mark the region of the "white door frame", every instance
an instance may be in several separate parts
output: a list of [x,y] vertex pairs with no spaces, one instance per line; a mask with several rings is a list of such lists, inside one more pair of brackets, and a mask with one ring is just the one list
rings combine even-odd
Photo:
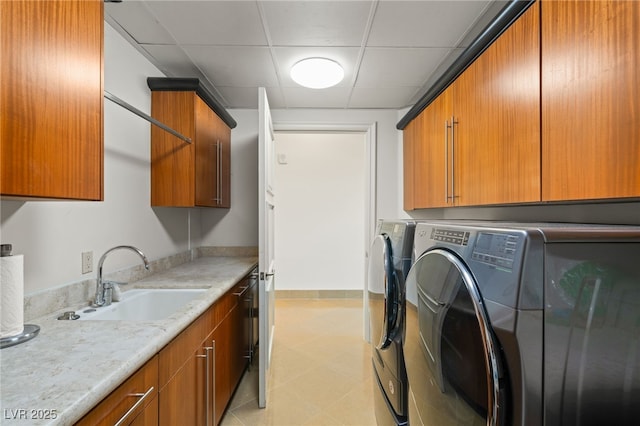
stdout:
[[274,132],[283,131],[322,132],[356,132],[365,134],[365,155],[368,160],[365,166],[365,215],[363,219],[365,227],[364,231],[363,252],[365,259],[364,281],[362,285],[363,293],[363,334],[366,341],[370,341],[369,312],[367,290],[367,264],[370,245],[375,235],[377,196],[377,181],[376,177],[377,169],[376,165],[377,157],[377,123],[343,123],[337,124],[333,123],[309,123],[273,122]]

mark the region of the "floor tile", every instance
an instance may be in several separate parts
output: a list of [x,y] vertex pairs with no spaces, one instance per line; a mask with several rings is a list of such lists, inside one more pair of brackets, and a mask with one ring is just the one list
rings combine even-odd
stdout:
[[276,299],[276,323],[267,408],[259,409],[257,401],[258,362],[245,374],[222,421],[221,426],[257,426],[261,425],[284,426],[340,426],[375,426],[370,345],[363,340],[363,320],[362,299]]

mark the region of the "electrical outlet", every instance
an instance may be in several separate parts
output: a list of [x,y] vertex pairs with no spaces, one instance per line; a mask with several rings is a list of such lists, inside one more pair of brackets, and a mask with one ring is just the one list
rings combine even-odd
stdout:
[[82,255],[82,273],[84,274],[89,273],[93,271],[93,253],[94,252],[91,251],[87,252],[83,252]]

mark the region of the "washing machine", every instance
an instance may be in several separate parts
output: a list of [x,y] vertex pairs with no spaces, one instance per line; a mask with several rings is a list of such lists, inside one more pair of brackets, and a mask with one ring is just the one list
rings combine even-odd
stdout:
[[417,303],[407,302],[404,354],[409,385],[408,418],[409,425],[618,425],[637,424],[640,414],[640,227],[479,222],[439,222],[417,223],[414,241],[414,263],[407,278],[407,285],[417,285]]
[[378,426],[407,425],[407,392],[408,388],[403,353],[402,338],[404,334],[405,280],[411,266],[415,221],[399,221],[380,220],[377,225],[376,236],[371,246],[368,265],[368,295],[372,353],[372,360],[374,375],[374,402]]

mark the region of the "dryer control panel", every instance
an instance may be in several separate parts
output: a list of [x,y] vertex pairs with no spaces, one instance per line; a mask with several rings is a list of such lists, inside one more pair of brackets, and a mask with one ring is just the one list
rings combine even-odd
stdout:
[[472,254],[472,259],[510,272],[512,271],[516,252],[519,238],[517,235],[489,232],[479,232],[476,241]]
[[468,245],[470,234],[470,232],[460,231],[447,229],[437,228],[433,228],[431,235],[432,240],[464,246]]

